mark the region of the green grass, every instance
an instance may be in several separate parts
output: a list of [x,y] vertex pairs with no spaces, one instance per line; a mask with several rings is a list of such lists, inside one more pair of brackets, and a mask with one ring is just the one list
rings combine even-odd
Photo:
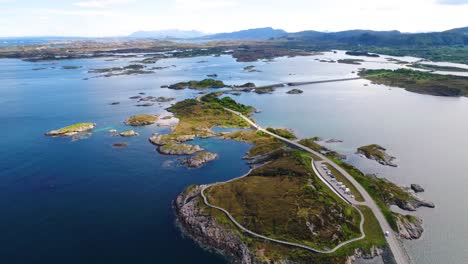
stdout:
[[241,113],[244,115],[250,115],[255,109],[251,106],[244,105],[237,102],[233,99],[230,97],[224,97],[220,99],[219,97],[220,93],[211,93],[202,97],[202,101],[208,103],[217,105],[236,111]]
[[75,132],[73,131],[79,130],[84,127],[89,127],[90,130],[94,125],[93,123],[78,123],[76,124],[75,124],[58,129],[57,132],[62,133]]
[[[310,163],[310,157],[304,152],[289,150],[271,158],[270,162],[253,170],[249,176],[236,181],[211,187],[206,190],[210,203],[224,208],[230,212],[240,224],[256,232],[274,238],[304,244],[321,249],[334,247],[337,243],[359,236],[359,226],[360,218],[358,213],[331,192],[317,177],[313,172]],[[315,226],[314,231],[318,234],[314,236],[305,223],[310,222]],[[337,225],[341,226],[342,232],[336,230]],[[336,236],[338,240],[332,242],[332,236]]]
[[240,117],[225,110],[222,106],[214,104],[208,104],[200,102],[194,99],[187,99],[179,102],[168,108],[168,111],[173,112],[178,119],[179,117],[179,122],[175,128],[171,133],[171,135],[191,135],[208,136],[213,134],[210,129],[216,126],[247,128],[251,126],[248,123]]
[[270,153],[273,151],[285,146],[285,144],[280,141],[272,136],[262,132],[254,130],[247,131],[236,131],[223,136],[224,139],[230,139],[238,141],[245,142],[253,144],[253,147],[247,152],[247,157],[253,157]]
[[400,87],[412,92],[440,96],[468,96],[468,77],[449,75],[443,75],[426,72],[407,69],[387,70],[379,69],[381,70],[364,70],[359,73],[360,76],[373,82],[378,84],[382,84],[394,87]]
[[358,148],[358,151],[363,153],[367,158],[376,157],[381,160],[385,160],[385,152],[384,154],[385,149],[380,146],[376,144],[370,144],[372,145],[363,146]]
[[136,115],[129,118],[124,122],[128,125],[137,126],[153,124],[155,123],[158,117],[155,115],[143,114],[139,114],[141,115]]
[[194,80],[186,82],[181,82],[174,84],[171,85],[167,88],[172,89],[176,89],[176,90],[188,88],[191,89],[199,89],[218,88],[222,88],[227,86],[220,80],[209,79],[205,79],[201,81],[194,81]]

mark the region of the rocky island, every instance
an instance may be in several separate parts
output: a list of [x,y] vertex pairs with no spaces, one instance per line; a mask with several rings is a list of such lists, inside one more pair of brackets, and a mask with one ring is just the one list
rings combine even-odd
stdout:
[[188,165],[189,167],[196,168],[200,167],[209,162],[216,159],[218,156],[218,154],[204,151],[204,152],[197,153],[196,155],[185,160],[184,161],[183,163]]
[[158,115],[153,115],[143,114],[139,114],[141,115],[136,115],[131,117],[127,119],[124,123],[131,126],[142,126],[154,124],[158,119]]
[[174,84],[168,86],[169,89],[179,90],[189,88],[187,89],[202,90],[210,88],[222,88],[227,86],[220,80],[209,79],[205,79],[201,81],[195,81],[181,82]]
[[189,155],[203,150],[204,149],[197,145],[194,145],[184,144],[171,142],[170,143],[163,145],[158,148],[158,151],[163,154],[170,155]]
[[376,144],[370,144],[372,145],[363,146],[358,148],[357,153],[360,154],[364,155],[366,158],[374,160],[380,163],[380,164],[394,167],[398,166],[393,162],[396,158],[387,154],[386,149]]
[[294,89],[290,90],[286,93],[289,94],[301,94],[304,92],[302,90],[298,89]]
[[46,136],[57,136],[68,137],[81,133],[91,130],[97,125],[93,123],[78,123],[72,125],[55,130],[50,131],[45,133]]

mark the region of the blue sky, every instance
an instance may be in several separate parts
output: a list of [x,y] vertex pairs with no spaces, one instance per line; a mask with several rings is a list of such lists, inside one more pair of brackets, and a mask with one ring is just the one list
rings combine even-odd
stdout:
[[0,36],[38,36],[42,35],[55,36],[123,36],[135,31],[169,29],[198,30],[210,33],[232,31],[250,28],[270,26],[284,29],[291,32],[310,29],[324,31],[334,31],[350,29],[363,29],[386,30],[395,29],[407,32],[437,31],[451,28],[468,26],[468,0],[326,0],[167,0],[0,0]]

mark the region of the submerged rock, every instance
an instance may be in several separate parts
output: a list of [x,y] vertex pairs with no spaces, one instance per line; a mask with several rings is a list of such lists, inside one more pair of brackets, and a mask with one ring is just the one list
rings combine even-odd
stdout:
[[196,168],[200,167],[209,162],[217,158],[218,156],[218,154],[204,151],[206,152],[201,152],[197,154],[190,158],[186,159],[183,163],[188,165],[190,167]]
[[118,143],[113,143],[112,146],[118,148],[123,148],[128,146],[128,143],[124,142],[116,142]]

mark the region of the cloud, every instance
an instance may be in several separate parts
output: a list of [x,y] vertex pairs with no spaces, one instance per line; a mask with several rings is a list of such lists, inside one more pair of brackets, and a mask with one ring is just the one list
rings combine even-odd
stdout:
[[468,0],[437,0],[436,2],[440,4],[449,5],[461,5],[468,4]]
[[112,5],[129,3],[130,2],[134,1],[132,0],[95,0],[93,1],[82,1],[73,3],[73,5],[81,7],[94,8],[102,8],[107,7]]
[[39,13],[46,14],[56,15],[75,16],[89,16],[93,17],[100,16],[119,16],[119,14],[111,11],[105,10],[72,10],[52,9],[38,9]]
[[235,0],[176,0],[176,8],[181,9],[188,9],[192,10],[197,9],[197,10],[202,9],[208,9],[221,8],[232,7],[238,5],[238,2]]

